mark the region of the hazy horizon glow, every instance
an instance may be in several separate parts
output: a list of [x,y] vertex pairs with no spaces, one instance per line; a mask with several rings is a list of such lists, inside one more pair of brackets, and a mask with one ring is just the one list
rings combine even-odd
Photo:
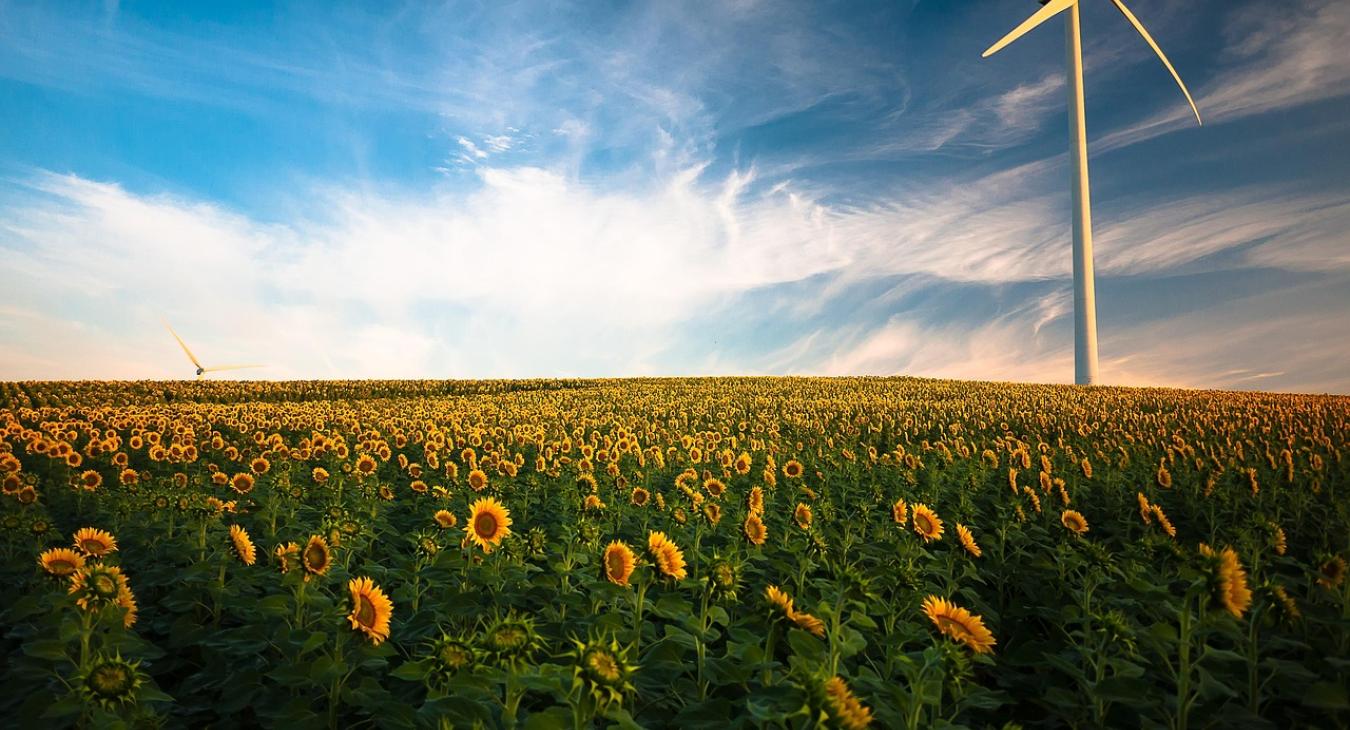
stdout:
[[[207,9],[166,4],[0,2],[0,281],[0,379],[191,377],[191,367],[160,322],[168,319],[205,363],[264,362],[268,368],[223,375],[260,378],[529,377],[733,374],[885,374],[1071,383],[1072,327],[1062,34],[1056,21],[985,61],[979,53],[1029,13],[1030,1],[857,3],[842,10],[804,3],[728,0],[690,4],[552,5],[521,3],[345,7],[243,4]],[[1189,84],[1206,124],[1198,129],[1170,78],[1109,3],[1083,0],[1102,379],[1106,383],[1350,393],[1350,156],[1334,152],[1350,145],[1350,65],[1344,62],[1350,3],[1130,2]]]

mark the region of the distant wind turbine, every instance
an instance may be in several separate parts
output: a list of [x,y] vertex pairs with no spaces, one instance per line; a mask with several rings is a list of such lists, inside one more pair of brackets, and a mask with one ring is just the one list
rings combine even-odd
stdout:
[[209,367],[203,366],[183,341],[166,321],[165,325],[193,364],[196,368],[196,376],[199,380],[206,373],[241,369],[245,369],[263,367],[260,365],[233,365]]
[[[1061,12],[1069,10],[1066,21],[1066,55],[1070,140],[1073,168],[1073,250],[1075,341],[1075,383],[1088,386],[1097,382],[1098,359],[1094,277],[1087,148],[1085,121],[1079,9],[1078,0],[1040,0],[1043,7],[984,52],[983,57],[989,57],[1034,28]],[[1200,124],[1200,114],[1187,88],[1174,67],[1146,29],[1121,0],[1109,0],[1124,16],[1156,54],[1178,85]]]

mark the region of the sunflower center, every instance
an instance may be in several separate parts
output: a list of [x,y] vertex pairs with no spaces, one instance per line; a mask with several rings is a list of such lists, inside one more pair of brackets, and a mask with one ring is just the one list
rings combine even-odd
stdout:
[[610,574],[614,576],[622,576],[626,573],[627,562],[624,556],[618,550],[609,555],[608,562],[608,569]]
[[117,593],[117,585],[115,580],[110,576],[103,574],[94,575],[90,584],[94,593],[101,595],[112,595]]
[[81,546],[84,551],[93,555],[102,555],[106,548],[100,540],[90,538],[81,541]]
[[88,686],[96,693],[104,697],[113,698],[120,696],[128,692],[132,688],[133,678],[129,669],[125,666],[117,664],[104,664],[92,670],[88,679]]
[[617,681],[620,677],[620,672],[615,658],[606,652],[598,649],[592,651],[588,659],[589,667],[596,676],[607,682]]
[[373,627],[377,614],[375,606],[368,596],[360,595],[357,600],[356,616],[359,623],[368,627]]
[[916,523],[921,531],[925,533],[931,532],[933,528],[932,522],[924,515],[916,515]]
[[474,523],[475,532],[482,538],[491,538],[497,533],[498,522],[495,516],[487,512],[483,512],[476,516]]

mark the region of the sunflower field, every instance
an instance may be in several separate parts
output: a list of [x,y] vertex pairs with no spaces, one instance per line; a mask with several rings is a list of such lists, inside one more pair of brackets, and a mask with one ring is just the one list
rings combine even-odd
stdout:
[[23,727],[823,727],[1350,727],[1350,458],[1347,397],[978,383],[904,378],[715,378],[622,380],[0,383],[0,638],[4,651],[0,724]]

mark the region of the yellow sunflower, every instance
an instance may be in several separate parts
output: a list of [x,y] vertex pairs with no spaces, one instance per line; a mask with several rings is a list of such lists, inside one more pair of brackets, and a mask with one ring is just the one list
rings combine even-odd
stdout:
[[783,469],[784,476],[788,478],[800,478],[804,472],[804,468],[802,464],[795,459],[791,459],[784,464]]
[[298,565],[300,554],[300,548],[295,542],[282,544],[277,546],[274,551],[274,555],[277,561],[280,571],[284,574],[289,572],[292,567]]
[[1061,522],[1063,526],[1076,534],[1086,534],[1089,530],[1088,523],[1081,513],[1074,510],[1063,510],[1061,517]]
[[99,472],[92,470],[86,470],[81,475],[80,480],[80,484],[83,489],[87,491],[95,491],[103,484],[103,477]]
[[52,548],[42,553],[38,559],[40,566],[48,573],[53,576],[64,577],[71,575],[85,566],[85,559],[80,553],[68,548]]
[[440,509],[434,515],[434,521],[442,528],[447,529],[455,527],[457,523],[457,518],[450,510]]
[[350,579],[348,586],[352,601],[352,608],[348,618],[352,628],[366,634],[376,646],[389,637],[393,604],[383,591],[367,577]]
[[1330,589],[1339,587],[1344,580],[1347,570],[1347,563],[1345,559],[1339,556],[1331,556],[1320,565],[1317,583],[1323,587]]
[[479,545],[488,554],[505,537],[509,535],[512,522],[509,516],[509,512],[503,505],[493,498],[482,498],[471,504],[471,512],[465,530],[470,541]]
[[870,725],[873,720],[871,710],[864,705],[857,698],[841,677],[835,675],[825,682],[824,687],[826,711],[835,724],[845,730],[862,730]]
[[1247,577],[1236,552],[1230,547],[1226,547],[1221,551],[1216,551],[1203,542],[1199,547],[1200,553],[1212,563],[1214,594],[1217,601],[1222,607],[1236,618],[1241,618],[1252,602],[1252,594],[1247,582]]
[[328,571],[332,564],[331,550],[325,538],[319,535],[311,535],[301,555],[302,564],[308,573],[316,575],[323,575]]
[[486,473],[479,469],[472,469],[468,476],[468,484],[475,492],[480,492],[488,486],[488,479]]
[[363,453],[358,456],[355,465],[356,472],[360,475],[367,476],[373,474],[376,470],[378,465],[374,457],[368,454]]
[[246,494],[252,491],[255,485],[255,480],[252,474],[240,472],[234,475],[230,481],[230,485],[238,494]]
[[234,548],[238,556],[243,563],[250,566],[256,563],[256,552],[255,547],[250,537],[247,532],[242,526],[236,524],[230,526],[230,538]]
[[794,511],[794,519],[799,528],[805,530],[810,529],[812,523],[813,515],[810,506],[804,503],[798,503]]
[[899,499],[892,505],[892,514],[893,520],[896,524],[903,525],[908,524],[909,507],[904,499]]
[[604,549],[603,558],[605,577],[611,582],[620,586],[627,586],[636,564],[636,556],[630,547],[622,541],[613,541]]
[[743,525],[743,530],[746,537],[749,542],[757,546],[763,545],[767,537],[767,529],[762,520],[756,513],[752,512],[746,518]]
[[931,594],[924,600],[923,607],[926,614],[940,632],[964,644],[976,653],[992,653],[996,641],[992,634],[985,626],[982,619],[967,610]]
[[80,551],[87,557],[100,558],[117,550],[117,544],[115,538],[110,533],[96,528],[85,527],[74,534],[74,547]]
[[797,627],[810,633],[819,638],[823,638],[825,634],[825,625],[820,619],[809,613],[797,611],[792,614],[790,618]]
[[653,562],[661,574],[666,577],[681,580],[687,577],[684,555],[680,548],[662,532],[651,532],[649,536],[648,551]]
[[922,537],[926,543],[935,540],[941,540],[943,533],[943,523],[936,513],[924,503],[917,503],[913,506],[912,513],[913,527],[916,533]]
[[776,609],[782,613],[783,618],[790,619],[794,612],[793,599],[776,585],[771,585],[765,588],[765,597],[771,607]]
[[983,554],[970,530],[961,523],[956,523],[956,529],[959,540],[963,547],[974,557],[979,557]]
[[88,565],[72,574],[68,591],[70,595],[75,596],[77,605],[87,611],[97,611],[107,606],[115,604],[122,595],[124,590],[129,590],[125,576],[118,567],[94,563]]

